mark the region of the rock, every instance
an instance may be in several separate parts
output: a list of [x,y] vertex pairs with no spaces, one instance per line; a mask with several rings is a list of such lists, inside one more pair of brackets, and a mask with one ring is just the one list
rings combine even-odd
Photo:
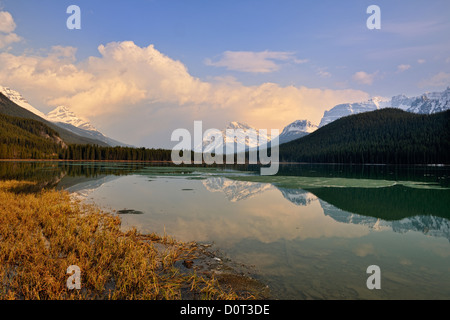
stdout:
[[120,214],[143,214],[143,212],[141,211],[139,211],[131,209],[124,209],[122,210],[118,210],[117,213]]
[[192,267],[194,263],[192,260],[184,260],[183,263],[184,266],[189,269],[192,268]]

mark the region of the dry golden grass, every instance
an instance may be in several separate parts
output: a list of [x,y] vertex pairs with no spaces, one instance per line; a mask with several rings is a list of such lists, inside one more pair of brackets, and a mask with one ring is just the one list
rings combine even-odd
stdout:
[[[67,192],[52,190],[32,192],[34,184],[30,182],[0,181],[0,299],[141,299],[182,299],[186,297],[200,299],[237,299],[242,298],[230,289],[223,289],[215,278],[198,276],[194,273],[184,273],[174,266],[177,261],[196,258],[196,244],[182,243],[174,240],[167,236],[147,235],[140,234],[134,229],[125,233],[120,228],[121,221],[119,217],[73,201]],[[66,272],[69,265],[77,265],[81,270],[81,290],[69,290],[66,284],[69,276]]]

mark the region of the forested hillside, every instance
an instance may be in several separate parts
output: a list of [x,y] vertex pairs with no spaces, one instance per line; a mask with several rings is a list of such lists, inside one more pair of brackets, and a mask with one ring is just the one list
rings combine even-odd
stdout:
[[42,123],[35,120],[9,116],[0,113],[0,158],[7,159],[25,159],[29,158],[42,159],[53,159],[58,158],[61,151],[66,145],[61,139],[56,131]]
[[360,114],[348,116],[337,120],[321,128],[305,137],[280,145],[280,161],[328,163],[374,163],[409,164],[450,163],[450,111],[427,115],[409,113],[401,110],[388,108]]
[[91,160],[126,161],[171,161],[171,150],[123,147],[104,147],[92,145],[69,145],[68,147],[60,151],[60,159],[69,160]]
[[4,95],[0,92],[0,114],[23,118],[28,119],[36,120],[46,125],[56,131],[64,142],[68,144],[95,144],[99,145],[108,146],[109,145],[101,141],[80,136],[56,125],[19,106],[10,100]]
[[43,123],[32,119],[27,119],[0,114],[0,159],[51,159],[74,160],[119,160],[142,161],[171,161],[171,150],[122,147],[106,147],[95,145],[75,145],[77,144],[66,145],[59,136],[57,132]]

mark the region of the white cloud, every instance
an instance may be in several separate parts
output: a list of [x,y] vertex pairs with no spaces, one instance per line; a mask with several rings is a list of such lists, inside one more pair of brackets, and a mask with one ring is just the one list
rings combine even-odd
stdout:
[[411,65],[405,64],[400,64],[402,65],[398,65],[397,68],[397,73],[400,73],[405,71],[411,68]]
[[303,64],[309,62],[309,59],[293,59],[293,62],[296,64]]
[[319,68],[317,73],[320,77],[325,78],[329,78],[333,75],[330,72],[326,71],[326,68]]
[[16,26],[16,25],[12,16],[9,12],[4,11],[0,11],[0,32],[6,33],[10,33],[15,30]]
[[75,48],[55,46],[45,56],[29,55],[16,55],[5,52],[0,54],[0,83],[20,91],[36,107],[45,106],[49,109],[57,105],[68,105],[77,115],[90,119],[98,128],[107,127],[106,132],[115,132],[114,126],[120,125],[120,130],[128,133],[126,142],[133,143],[138,139],[147,140],[152,147],[165,138],[170,140],[170,132],[181,125],[191,126],[194,120],[201,120],[222,129],[228,122],[234,120],[246,122],[258,128],[279,129],[296,119],[308,119],[316,123],[320,121],[324,111],[339,103],[359,101],[367,99],[369,94],[358,90],[333,90],[291,86],[283,87],[274,83],[265,83],[253,86],[246,86],[232,78],[219,78],[209,81],[204,81],[192,76],[182,62],[174,60],[155,49],[153,45],[141,48],[130,41],[109,43],[98,47],[100,57],[92,57],[80,62],[75,62]]
[[4,11],[0,11],[0,48],[2,48],[6,47],[11,44],[17,42],[18,42],[22,39],[16,34],[12,32],[16,29],[16,25],[13,18],[9,12]]
[[423,64],[427,61],[424,59],[419,59],[418,58],[417,63],[422,64]]
[[450,73],[442,72],[440,72],[430,78],[424,80],[419,83],[419,87],[423,88],[424,87],[445,87],[450,85]]
[[260,52],[242,51],[225,51],[219,60],[214,62],[210,59],[205,60],[205,65],[220,67],[224,67],[230,70],[255,73],[264,73],[273,72],[279,70],[280,64],[274,61],[289,61],[298,64],[307,63],[308,59],[296,59],[293,52],[284,52],[266,51],[268,50]]
[[356,82],[360,84],[371,85],[373,82],[378,72],[375,72],[371,74],[367,73],[363,71],[358,71],[360,72],[356,72],[352,77],[352,79]]

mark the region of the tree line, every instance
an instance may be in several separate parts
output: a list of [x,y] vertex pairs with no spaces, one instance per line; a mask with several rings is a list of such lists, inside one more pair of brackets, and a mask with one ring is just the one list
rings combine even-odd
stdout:
[[171,150],[157,149],[122,147],[107,147],[89,144],[72,144],[66,145],[61,139],[57,132],[43,123],[36,120],[0,114],[0,159],[49,159],[72,160],[105,160],[118,161],[122,160],[133,161],[171,161]]
[[105,147],[93,145],[69,145],[68,147],[61,150],[59,154],[59,159],[68,160],[83,160],[116,161],[171,161],[171,150],[161,149],[134,148],[130,147]]
[[289,162],[332,163],[344,163],[367,164],[372,163],[395,164],[413,164],[450,163],[450,110],[432,115],[413,114],[396,109],[384,109],[345,117],[335,121],[302,138],[280,145],[280,161]]
[[[450,111],[429,115],[414,114],[395,109],[384,109],[345,117],[335,121],[302,138],[280,145],[279,153],[281,162],[336,163],[353,163],[358,164],[373,163],[396,164],[411,164],[450,163]],[[0,114],[0,159],[49,159],[103,161],[171,161],[171,150],[124,147],[107,147],[89,144],[64,144],[56,131],[39,121]]]

